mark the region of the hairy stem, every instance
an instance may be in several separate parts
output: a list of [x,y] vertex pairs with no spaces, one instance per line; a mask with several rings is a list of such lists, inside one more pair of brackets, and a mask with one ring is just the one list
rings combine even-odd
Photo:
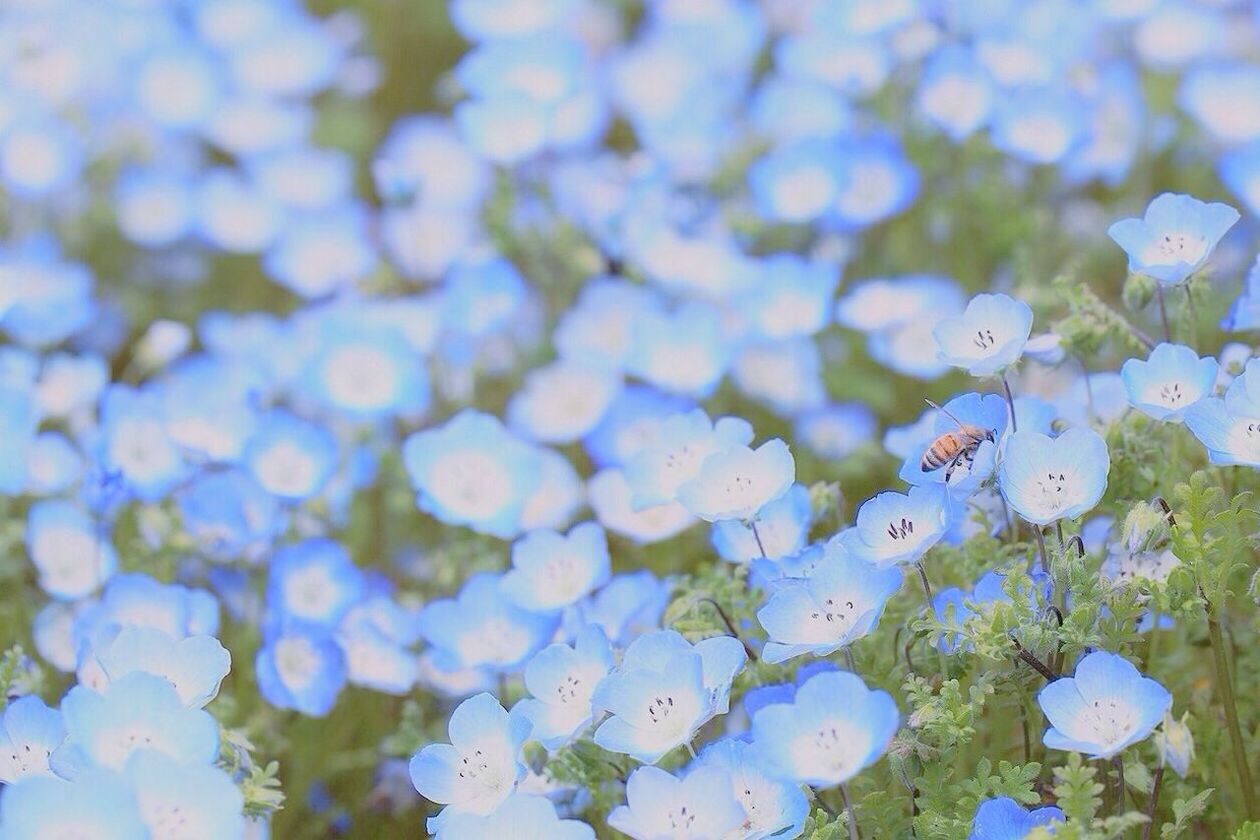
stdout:
[[856,816],[852,806],[848,790],[846,785],[842,784],[839,787],[844,804],[847,817],[848,830],[850,840],[859,840]]
[[1006,373],[1002,374],[1002,383],[1010,414],[1011,428],[1012,432],[1018,431],[1016,414],[1015,409],[1012,391]]
[[1153,826],[1164,770],[1162,763],[1154,772],[1151,793],[1145,811],[1148,821],[1143,827],[1142,836],[1142,840],[1149,840]]
[[1225,716],[1240,785],[1248,819],[1255,820],[1258,816],[1256,796],[1240,725],[1232,682],[1229,671],[1217,608],[1207,603],[1206,608],[1210,643],[1213,653],[1217,683]]

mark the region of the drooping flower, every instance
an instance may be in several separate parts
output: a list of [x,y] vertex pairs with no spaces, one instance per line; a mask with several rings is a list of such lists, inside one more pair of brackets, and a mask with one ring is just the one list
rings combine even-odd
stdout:
[[1219,242],[1240,217],[1236,209],[1220,203],[1206,203],[1187,195],[1164,193],[1151,200],[1142,219],[1134,218],[1124,219],[1112,225],[1108,232],[1111,237],[1128,254],[1128,271],[1151,277],[1166,285],[1178,285],[1203,267]]
[[1171,706],[1172,696],[1156,681],[1140,674],[1135,666],[1119,655],[1095,650],[1080,660],[1073,675],[1050,682],[1039,693],[1038,702],[1050,725],[1043,737],[1046,747],[1083,753],[1093,758],[1110,758],[1131,745],[1149,736]]

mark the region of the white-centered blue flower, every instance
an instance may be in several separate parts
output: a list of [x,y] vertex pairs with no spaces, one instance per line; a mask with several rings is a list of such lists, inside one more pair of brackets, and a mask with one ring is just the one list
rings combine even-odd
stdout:
[[681,778],[653,766],[644,766],[635,770],[626,782],[627,804],[616,807],[608,816],[609,826],[637,840],[695,840],[736,836],[745,818],[744,810],[734,795],[729,772],[718,766],[701,766]]
[[1068,430],[1055,439],[1033,431],[1014,432],[1007,440],[999,470],[999,486],[1003,495],[1020,516],[1038,526],[1083,515],[1098,503],[1106,487],[1110,464],[1106,442],[1092,429],[1077,427]]
[[661,630],[640,636],[627,648],[620,667],[601,681],[593,697],[594,705],[613,714],[595,731],[594,742],[610,751],[628,754],[646,763],[654,763],[671,750],[689,742],[700,727],[716,715],[728,711],[731,681],[746,662],[746,653],[740,641],[727,636],[709,638],[692,645],[674,630]]
[[51,776],[50,756],[64,741],[66,733],[60,710],[48,708],[38,696],[28,695],[9,702],[0,716],[0,782],[9,785],[23,778],[35,776]]
[[882,756],[900,724],[900,713],[888,692],[868,689],[860,677],[847,672],[822,672],[811,677],[797,690],[793,702],[768,704],[753,714],[752,729],[754,743],[764,756],[770,769],[786,778],[817,788],[827,788],[844,783]]
[[885,491],[864,502],[858,510],[855,527],[840,533],[839,540],[844,550],[879,567],[914,562],[943,537],[951,522],[951,506],[947,487],[942,484],[912,486],[908,492]]
[[125,627],[109,643],[85,656],[79,670],[80,681],[98,691],[131,673],[140,672],[163,677],[173,686],[185,705],[200,708],[208,704],[218,693],[220,685],[230,671],[231,655],[217,639],[208,635],[196,635],[177,640],[162,630],[148,627]]
[[1172,698],[1166,689],[1155,680],[1142,676],[1134,665],[1119,655],[1095,650],[1080,660],[1073,676],[1056,680],[1043,687],[1038,696],[1038,702],[1050,725],[1043,737],[1046,747],[1083,753],[1093,758],[1108,759],[1149,736],[1171,706]]
[[1157,420],[1181,422],[1187,409],[1213,393],[1218,373],[1218,362],[1212,357],[1201,357],[1191,348],[1162,342],[1152,350],[1147,360],[1129,359],[1121,367],[1121,376],[1131,405]]
[[488,838],[511,838],[515,840],[595,840],[595,833],[589,825],[577,819],[561,819],[551,801],[543,796],[515,792],[490,814],[454,813],[442,817],[434,840],[484,840]]
[[753,427],[745,420],[734,417],[722,417],[713,422],[702,409],[695,410],[670,416],[660,423],[650,441],[641,447],[628,461],[624,475],[633,492],[633,505],[638,509],[674,501],[681,486],[698,474],[707,457],[717,452],[749,444],[753,438]]
[[1219,242],[1240,217],[1235,209],[1221,203],[1206,203],[1187,195],[1164,193],[1151,200],[1142,219],[1130,218],[1113,223],[1108,232],[1111,237],[1128,255],[1128,271],[1151,277],[1166,285],[1178,285],[1203,267]]
[[783,496],[795,482],[795,463],[786,443],[777,438],[764,443],[755,450],[746,446],[737,446],[709,455],[695,476],[678,488],[678,500],[695,515],[710,522],[734,519],[750,522],[768,504]]
[[1033,314],[1030,307],[1024,302],[1003,294],[979,294],[970,301],[961,315],[940,320],[933,330],[938,349],[938,359],[950,365],[961,368],[975,376],[995,375],[1019,360],[1031,332]]
[[450,814],[467,813],[482,815],[490,814],[511,796],[527,769],[521,760],[521,747],[532,729],[529,720],[518,709],[508,713],[491,694],[481,693],[462,702],[451,715],[448,726],[449,743],[428,745],[411,758],[409,770],[413,785],[426,798],[446,807],[439,816],[430,820],[430,830]]
[[968,840],[1023,840],[1035,827],[1049,827],[1056,823],[1064,821],[1065,816],[1061,809],[1053,806],[1047,806],[1029,810],[1010,797],[993,797],[980,802],[973,817]]
[[789,779],[776,775],[770,771],[755,745],[734,737],[727,737],[707,745],[699,756],[693,767],[718,767],[728,771],[734,796],[743,808],[745,817],[738,836],[752,840],[793,836],[800,831],[809,812],[809,803],[802,789]]
[[603,528],[591,521],[574,526],[566,536],[550,530],[531,531],[513,545],[511,555],[513,568],[503,577],[502,588],[507,597],[519,606],[532,611],[558,611],[573,604],[607,582],[610,575],[610,560],[606,537]]
[[613,667],[612,652],[607,638],[599,625],[586,625],[578,633],[573,646],[559,643],[548,646],[534,656],[526,667],[524,675],[525,686],[532,696],[520,701],[519,708],[533,724],[532,737],[549,749],[555,749],[565,744],[594,719],[592,697],[596,687]]
[[758,612],[757,617],[769,637],[761,656],[766,662],[774,663],[807,653],[824,657],[872,631],[882,614],[887,599],[899,589],[902,581],[902,570],[894,566],[877,567],[844,551],[835,551],[821,562],[808,579],[790,581],[780,588]]

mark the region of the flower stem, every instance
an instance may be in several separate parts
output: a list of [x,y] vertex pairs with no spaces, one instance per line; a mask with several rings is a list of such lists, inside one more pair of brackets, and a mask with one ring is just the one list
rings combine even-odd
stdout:
[[768,559],[767,554],[758,530],[756,520],[750,520],[749,524],[758,548],[761,554],[762,559]]
[[[933,612],[933,595],[931,586],[921,558],[915,564],[919,574],[924,592],[927,613],[930,617]],[[942,681],[948,678],[948,664],[944,653],[939,644],[933,644],[936,650]]]
[[848,791],[846,785],[842,784],[839,787],[845,807],[845,812],[847,816],[848,831],[850,840],[859,840],[859,836],[856,819],[856,815],[853,809]]
[[1171,342],[1171,331],[1167,311],[1164,293],[1162,286],[1156,285],[1156,293],[1160,315],[1166,341]]
[[1162,764],[1156,768],[1154,773],[1151,792],[1145,812],[1148,819],[1147,823],[1143,826],[1142,840],[1149,840],[1154,822],[1154,817],[1156,810],[1159,797],[1164,769]]
[[1256,799],[1245,745],[1243,741],[1232,683],[1228,667],[1218,612],[1212,604],[1205,604],[1209,634],[1215,665],[1216,677],[1231,743],[1248,819],[1255,820],[1258,815]]
[[1050,569],[1047,550],[1043,534],[1039,525],[1033,524],[1033,530],[1038,546],[1042,572],[1049,576]]
[[1005,373],[1002,376],[1002,382],[1010,414],[1011,428],[1012,432],[1018,431],[1016,415],[1012,391]]
[[1118,753],[1112,760],[1116,771],[1118,788],[1116,803],[1116,815],[1121,816],[1126,812],[1126,787],[1123,760]]

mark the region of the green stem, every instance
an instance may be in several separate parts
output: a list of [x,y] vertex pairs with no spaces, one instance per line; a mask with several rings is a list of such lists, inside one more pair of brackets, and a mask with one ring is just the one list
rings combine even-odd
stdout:
[[847,820],[849,836],[850,840],[859,840],[855,811],[853,809],[848,791],[846,785],[842,784],[839,787],[844,803]]
[[1118,789],[1115,812],[1117,816],[1122,816],[1126,810],[1126,787],[1123,760],[1120,755],[1113,756],[1113,765],[1116,770]]
[[1155,769],[1150,796],[1146,809],[1147,822],[1143,827],[1142,840],[1149,840],[1153,826],[1164,770],[1162,764]]
[[[928,617],[933,616],[933,595],[931,586],[923,563],[921,559],[915,564],[919,574],[924,592]],[[948,679],[948,665],[944,653],[939,644],[933,644],[936,650],[942,681]]]
[[1210,643],[1212,648],[1220,697],[1225,715],[1239,780],[1248,819],[1255,820],[1258,816],[1256,796],[1240,725],[1232,683],[1227,661],[1218,613],[1210,603],[1206,608]]

